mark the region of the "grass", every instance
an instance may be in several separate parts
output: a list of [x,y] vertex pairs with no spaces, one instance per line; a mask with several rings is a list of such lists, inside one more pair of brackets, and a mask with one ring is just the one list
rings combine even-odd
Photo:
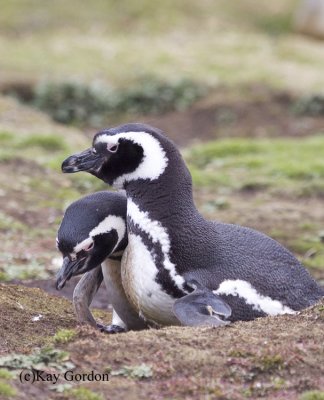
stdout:
[[6,369],[0,368],[0,396],[3,396],[3,398],[11,398],[16,396],[17,392],[15,388],[13,387],[8,383],[6,383],[14,378],[14,376],[11,372]]
[[102,394],[96,393],[87,388],[83,387],[79,387],[79,388],[69,390],[68,393],[68,394],[73,397],[70,397],[76,400],[104,400],[104,398]]
[[0,161],[7,161],[11,159],[15,159],[21,157],[32,160],[38,159],[45,164],[55,157],[59,153],[67,152],[68,146],[65,140],[60,136],[53,134],[29,134],[21,135],[10,132],[0,132],[0,138],[2,145],[0,151]]
[[299,400],[324,400],[324,391],[315,390],[311,390],[303,393],[298,399]]
[[4,382],[0,381],[0,396],[4,396],[1,398],[11,398],[16,396],[17,392],[15,388],[14,388],[10,385]]
[[32,147],[33,148],[38,147],[45,151],[54,152],[62,150],[66,150],[66,145],[62,138],[54,135],[39,135],[35,134],[21,140],[15,145],[19,149],[23,149]]
[[190,167],[193,177],[194,183],[200,186],[219,187],[225,187],[236,190],[270,190],[277,192],[291,193],[296,195],[319,194],[324,194],[324,161],[321,155],[324,151],[324,136],[319,135],[312,137],[292,140],[286,139],[232,139],[220,140],[196,146],[188,150],[185,155]]
[[38,0],[27,0],[22,3],[17,0],[3,3],[0,19],[0,51],[7,56],[1,58],[0,67],[5,80],[37,81],[49,78],[60,81],[72,78],[84,82],[94,81],[105,82],[117,87],[126,87],[143,75],[154,75],[166,81],[184,77],[196,80],[204,79],[207,84],[220,82],[234,85],[254,81],[262,81],[274,85],[308,91],[323,87],[324,79],[322,72],[324,57],[321,43],[295,35],[292,31],[292,18],[298,3],[294,0],[268,2],[263,0],[256,3],[251,0],[232,3],[221,0],[215,3],[207,0],[201,2],[180,0],[177,4],[169,0],[155,4],[147,0],[123,2],[96,0],[88,7],[79,7],[77,0],[68,2],[58,1],[46,5]]
[[71,342],[75,337],[76,335],[76,331],[71,329],[60,329],[54,336],[53,338],[54,342],[59,344]]
[[[35,177],[31,174],[27,174],[22,180],[25,191],[35,192],[38,191],[49,194],[53,192],[53,196],[48,199],[43,201],[43,205],[48,207],[55,205],[59,202],[72,199],[78,196],[77,192],[85,193],[90,190],[94,191],[101,190],[104,186],[101,182],[86,174],[81,174],[70,177],[71,185],[65,185],[53,186],[53,183],[46,172],[47,168],[60,173],[62,161],[69,155],[78,150],[72,147],[71,142],[66,140],[61,134],[48,134],[26,133],[23,135],[11,132],[4,131],[0,133],[0,138],[2,145],[0,151],[0,162],[6,162],[11,161],[18,165],[23,160],[32,161],[35,165],[36,170],[43,170],[43,175],[46,179],[39,179],[39,176]],[[22,229],[23,225],[19,223],[14,224],[9,216],[6,216],[0,224],[0,229],[11,226],[15,229]],[[91,143],[85,139],[83,148]],[[3,186],[4,189],[7,183],[10,187],[12,182],[6,181]],[[38,199],[41,203],[42,199]]]

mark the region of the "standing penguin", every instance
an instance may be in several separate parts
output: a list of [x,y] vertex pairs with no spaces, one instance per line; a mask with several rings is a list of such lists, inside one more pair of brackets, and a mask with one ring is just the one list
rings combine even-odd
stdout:
[[103,279],[110,297],[113,308],[112,324],[106,327],[99,325],[100,329],[108,333],[115,333],[131,329],[133,330],[144,329],[147,325],[138,315],[127,299],[121,281],[121,256],[127,244],[126,219],[126,195],[103,191],[86,196],[74,202],[67,208],[58,232],[57,245],[63,256],[63,265],[57,276],[56,286],[58,290],[63,288],[67,280],[76,275],[85,274],[75,288],[73,295],[73,303],[77,317],[79,321],[97,325],[89,309],[91,302]]
[[[323,291],[306,270],[292,254],[278,243],[260,232],[240,226],[205,220],[196,209],[193,201],[191,176],[179,152],[173,143],[157,129],[144,124],[128,124],[101,131],[95,135],[92,148],[68,158],[62,163],[62,170],[67,173],[87,171],[116,188],[125,188],[127,199],[127,214],[128,246],[122,258],[122,282],[129,300],[143,317],[160,325],[182,324],[195,325],[188,310],[213,314],[226,315],[229,321],[248,320],[263,316],[292,313],[313,304],[323,296]],[[208,300],[214,293],[223,302],[211,308]],[[221,314],[227,304],[233,312]],[[204,301],[193,301],[196,293]]]

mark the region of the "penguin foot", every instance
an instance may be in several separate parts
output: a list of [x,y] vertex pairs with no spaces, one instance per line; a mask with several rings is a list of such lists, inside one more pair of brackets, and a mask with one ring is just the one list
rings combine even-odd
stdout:
[[189,326],[212,326],[216,327],[226,325],[231,322],[226,320],[231,314],[231,308],[221,297],[215,294],[209,289],[206,288],[194,281],[191,281],[187,283],[189,287],[195,288],[193,292],[175,301],[173,308],[174,313],[182,325]]
[[111,324],[106,326],[101,324],[98,324],[97,322],[97,326],[100,331],[104,333],[110,334],[123,333],[127,331],[122,327],[118,325]]

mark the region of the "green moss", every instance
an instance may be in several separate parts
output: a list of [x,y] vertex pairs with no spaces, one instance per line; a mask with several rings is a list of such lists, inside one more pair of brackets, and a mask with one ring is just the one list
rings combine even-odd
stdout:
[[304,231],[311,231],[315,229],[316,229],[317,226],[318,225],[312,222],[306,221],[299,223],[299,228]]
[[319,238],[315,237],[298,237],[298,238],[291,240],[289,244],[289,247],[295,252],[302,255],[310,251],[314,252],[314,254],[324,251],[324,244],[320,242]]
[[311,269],[313,269],[324,270],[324,253],[318,253],[320,254],[315,254],[314,256],[303,260],[303,264],[307,267]]
[[125,366],[119,370],[111,371],[111,375],[114,376],[118,376],[118,375],[135,379],[140,379],[149,378],[153,376],[153,372],[150,365],[142,364],[141,365],[129,366]]
[[293,140],[283,139],[224,139],[195,146],[185,152],[185,157],[192,172],[194,183],[201,186],[220,186],[244,190],[273,190],[279,192],[290,192],[300,195],[306,195],[324,193],[324,159],[320,156],[324,151],[324,135]]
[[272,36],[284,35],[292,31],[292,14],[285,14],[279,13],[281,14],[269,15],[263,15],[256,20],[256,25],[259,29]]
[[67,343],[71,341],[75,338],[76,334],[76,331],[72,329],[60,329],[54,336],[53,341],[59,344]]
[[276,354],[278,355],[270,356],[265,356],[261,361],[262,364],[265,370],[268,371],[280,368],[283,364],[283,360],[281,356],[281,355]]
[[229,356],[232,357],[244,358],[252,356],[250,352],[243,349],[234,349],[229,352]]
[[104,400],[104,398],[102,394],[96,393],[84,387],[78,387],[80,388],[73,389],[68,391],[68,392],[72,397],[73,399],[78,400]]
[[303,393],[299,398],[299,400],[324,400],[324,391],[312,390],[313,391],[308,391]]
[[3,398],[8,398],[15,397],[17,393],[16,389],[11,386],[8,384],[0,381],[0,396],[3,396]]
[[66,150],[67,147],[62,137],[61,136],[49,135],[39,135],[33,134],[35,135],[31,135],[24,139],[18,142],[16,146],[17,148],[34,147],[39,147],[47,151],[55,151]]
[[277,354],[273,355],[265,355],[258,359],[256,359],[256,364],[257,364],[256,368],[262,372],[272,372],[282,368],[284,364],[284,362],[281,355]]
[[6,379],[8,380],[14,378],[14,376],[11,372],[6,369],[2,368],[0,368],[0,379]]
[[38,350],[36,350],[30,354],[22,354],[12,353],[6,356],[0,357],[0,365],[3,366],[14,369],[27,369],[34,368],[39,370],[43,370],[47,368],[52,368],[64,372],[70,369],[75,367],[75,365],[69,361],[69,353],[54,348],[50,346],[45,346]]
[[14,138],[14,134],[10,132],[2,131],[0,131],[0,141],[2,145],[5,143],[10,143]]
[[[256,154],[262,151],[262,146],[254,141],[250,141],[242,139],[232,139],[228,140],[225,140],[210,142],[207,144],[202,145],[192,148],[190,152],[190,159],[195,159],[195,165],[199,167],[204,167],[212,161],[218,159],[222,159],[239,155]],[[223,164],[219,162],[219,165]],[[222,162],[225,164],[225,161]]]

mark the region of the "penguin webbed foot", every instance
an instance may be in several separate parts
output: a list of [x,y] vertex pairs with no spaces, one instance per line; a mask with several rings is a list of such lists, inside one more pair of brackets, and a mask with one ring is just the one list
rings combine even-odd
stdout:
[[174,313],[183,326],[211,326],[215,327],[222,326],[229,324],[231,322],[226,320],[230,316],[232,311],[229,305],[219,296],[215,294],[209,289],[203,286],[194,280],[186,282],[186,284],[195,290],[193,292],[175,301],[173,308]]
[[97,328],[102,332],[108,334],[110,334],[123,333],[127,331],[122,327],[118,325],[111,324],[109,325],[105,325],[97,323]]

